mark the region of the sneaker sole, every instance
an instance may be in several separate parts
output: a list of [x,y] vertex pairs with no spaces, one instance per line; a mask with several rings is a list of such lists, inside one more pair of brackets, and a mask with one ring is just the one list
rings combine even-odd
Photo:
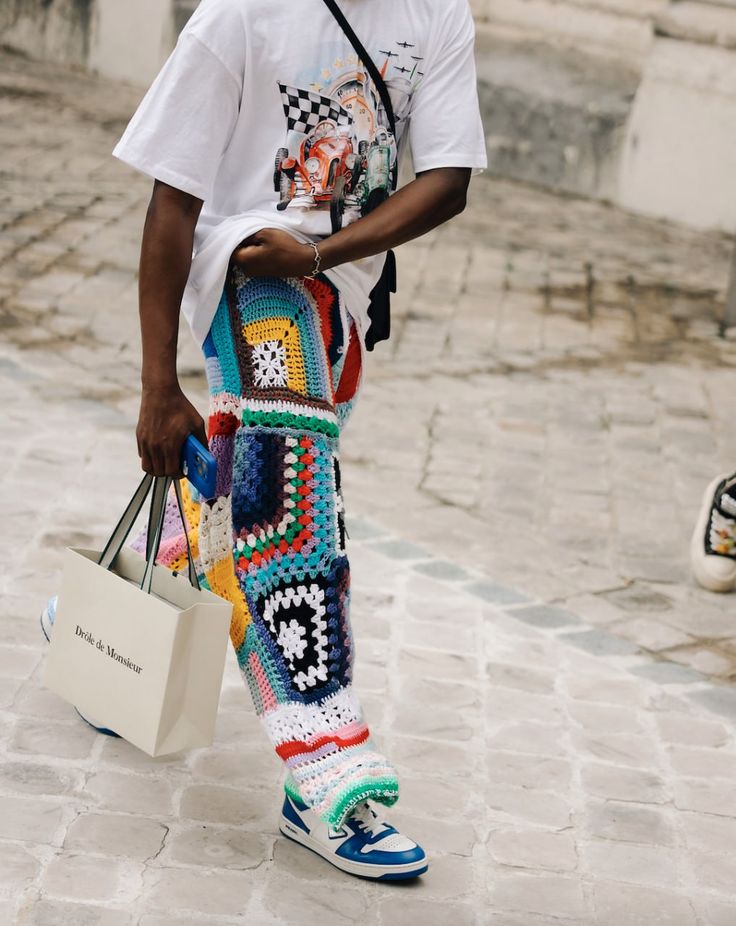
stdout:
[[120,735],[108,728],[98,725],[87,717],[75,706],[75,710],[81,719],[97,732],[103,735],[113,738],[121,738]]
[[[83,715],[79,709],[75,707],[77,713],[81,719],[100,734],[114,738],[120,738],[119,734],[105,727],[99,726],[95,723]],[[51,641],[51,630],[53,626],[48,613],[48,607],[45,607],[40,616],[40,623],[42,631],[48,643]]]
[[[714,576],[708,572],[707,567],[709,556],[704,550],[704,543],[705,533],[709,523],[710,512],[714,494],[718,486],[726,476],[722,475],[715,478],[706,489],[698,518],[691,539],[690,556],[692,572],[698,584],[706,590],[717,593],[727,593],[736,589],[736,562],[734,562],[731,578]],[[720,561],[728,558],[720,557],[713,557]]]
[[51,632],[52,624],[49,617],[48,611],[48,607],[45,607],[40,616],[40,625],[47,642],[50,643],[51,637]]
[[425,873],[428,869],[428,862],[424,860],[419,862],[393,866],[385,866],[357,863],[340,857],[330,852],[316,840],[303,830],[296,826],[292,822],[282,815],[279,827],[281,833],[287,838],[303,846],[316,854],[340,870],[351,875],[366,879],[382,881],[401,881],[415,878]]

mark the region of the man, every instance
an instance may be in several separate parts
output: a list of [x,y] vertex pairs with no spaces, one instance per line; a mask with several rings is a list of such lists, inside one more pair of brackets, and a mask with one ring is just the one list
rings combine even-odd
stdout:
[[[373,329],[369,303],[390,249],[417,237],[464,210],[470,174],[486,166],[473,54],[474,26],[466,0],[342,0],[342,9],[388,85],[394,120],[366,66],[323,0],[203,0],[113,153],[155,180],[144,231],[140,269],[142,396],[137,441],[144,471],[181,478],[180,451],[190,431],[209,447],[219,463],[215,498],[201,499],[183,483],[194,553],[203,584],[233,603],[232,642],[259,715],[288,772],[281,831],[349,873],[382,880],[415,877],[428,869],[424,850],[382,821],[373,804],[391,806],[398,798],[397,772],[372,742],[352,686],[353,645],[348,613],[350,588],[339,465],[339,435],[355,402]],[[209,426],[180,390],[175,364],[180,310],[204,352],[210,393]],[[417,179],[389,197],[400,153],[410,145]],[[180,569],[185,547],[181,528],[169,532],[158,561]]]

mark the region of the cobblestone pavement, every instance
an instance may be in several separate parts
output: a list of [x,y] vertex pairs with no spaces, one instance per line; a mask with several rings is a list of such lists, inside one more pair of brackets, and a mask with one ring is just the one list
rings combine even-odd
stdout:
[[[198,923],[432,924],[729,926],[736,921],[734,690],[726,684],[736,665],[733,599],[700,593],[687,576],[687,539],[705,483],[736,461],[732,400],[736,344],[717,335],[730,243],[514,185],[476,180],[471,208],[449,227],[404,249],[394,337],[372,354],[364,394],[345,437],[343,459],[355,586],[354,615],[360,653],[358,677],[371,720],[403,773],[404,793],[395,818],[425,843],[436,861],[423,883],[399,890],[353,882],[276,837],[277,771],[230,662],[214,749],[153,762],[124,744],[95,736],[41,686],[43,654],[36,613],[57,586],[62,547],[104,541],[138,477],[134,433],[139,375],[135,270],[148,184],[113,161],[108,152],[137,99],[136,92],[6,56],[0,58],[0,174],[0,395],[5,453],[2,628],[0,651],[0,922],[39,926]],[[204,411],[206,393],[199,354],[183,331],[181,361],[183,384]]]

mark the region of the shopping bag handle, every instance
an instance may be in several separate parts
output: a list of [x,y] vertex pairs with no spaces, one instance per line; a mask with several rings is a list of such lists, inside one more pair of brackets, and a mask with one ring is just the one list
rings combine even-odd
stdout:
[[112,569],[153,485],[154,494],[149,515],[146,549],[146,568],[140,587],[147,583],[146,591],[150,594],[154,567],[161,543],[168,491],[171,481],[174,481],[178,506],[182,521],[187,546],[188,560],[188,575],[190,583],[197,591],[201,588],[197,574],[189,540],[186,520],[184,514],[180,483],[170,477],[155,477],[151,474],[146,473],[106,544],[97,563],[108,571]]
[[174,483],[176,497],[187,548],[188,574],[190,584],[197,590],[201,589],[190,544],[179,480],[171,477],[154,477],[153,495],[147,533],[146,554],[147,563],[140,588],[150,595],[155,564],[162,538],[168,496],[171,483]]
[[179,479],[173,479],[175,491],[187,548],[188,573],[189,581],[193,588],[201,591],[201,586],[197,572],[196,565],[190,544],[188,527],[185,515],[180,483]]
[[146,473],[113,531],[100,556],[98,564],[109,571],[113,566],[138,516],[149,493],[152,484],[155,477],[151,474]]

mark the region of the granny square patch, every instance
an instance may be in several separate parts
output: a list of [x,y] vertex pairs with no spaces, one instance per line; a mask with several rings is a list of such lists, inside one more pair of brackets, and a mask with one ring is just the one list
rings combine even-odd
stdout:
[[327,632],[325,590],[317,581],[309,584],[280,588],[266,598],[263,607],[263,620],[270,634],[287,666],[293,682],[300,691],[304,692],[328,681],[329,642]]

